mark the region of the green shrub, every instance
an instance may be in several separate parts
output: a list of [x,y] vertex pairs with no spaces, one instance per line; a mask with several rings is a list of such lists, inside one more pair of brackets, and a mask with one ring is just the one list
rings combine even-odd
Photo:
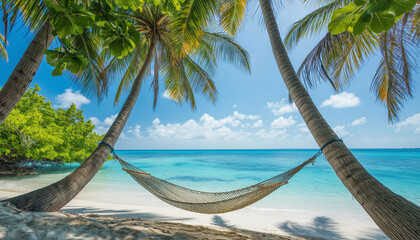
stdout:
[[85,123],[82,110],[77,109],[73,103],[68,109],[58,108],[54,109],[51,102],[46,100],[47,99],[37,93],[41,90],[37,85],[33,88],[30,88],[9,115],[3,124],[0,125],[0,156],[4,161],[35,162],[43,162],[48,161],[64,163],[83,162],[94,150],[102,137],[93,131],[95,127],[90,120]]

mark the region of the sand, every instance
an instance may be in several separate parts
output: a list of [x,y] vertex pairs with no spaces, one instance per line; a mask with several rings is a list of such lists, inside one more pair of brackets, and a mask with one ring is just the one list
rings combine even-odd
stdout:
[[150,220],[144,220],[136,218],[121,218],[97,215],[98,214],[72,214],[64,212],[48,213],[23,212],[6,203],[0,203],[0,239],[108,239],[222,239],[267,239],[300,240],[305,238],[283,236],[258,232],[218,227],[207,227],[201,226]]
[[[47,214],[39,213],[26,213],[12,214],[9,210],[4,213],[0,214],[0,239],[6,236],[10,239],[61,239],[65,238],[76,239],[134,239],[138,238],[163,239],[236,239],[270,239],[317,239],[378,240],[387,239],[359,205],[351,206],[346,205],[334,206],[321,202],[311,201],[303,205],[296,201],[281,202],[281,198],[271,196],[248,207],[228,213],[214,215],[194,213],[175,208],[161,201],[137,185],[133,184],[110,190],[108,185],[104,186],[104,181],[92,181],[89,185],[58,213]],[[29,177],[18,180],[0,179],[0,200],[19,195],[44,186],[62,177],[47,174],[36,179]],[[117,184],[119,182],[112,179],[109,182]]]

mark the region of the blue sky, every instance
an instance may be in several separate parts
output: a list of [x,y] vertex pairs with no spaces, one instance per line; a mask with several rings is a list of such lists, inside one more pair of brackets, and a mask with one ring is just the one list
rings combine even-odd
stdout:
[[[288,94],[273,57],[267,34],[260,21],[259,13],[254,17],[248,17],[244,27],[238,35],[238,41],[250,53],[251,59],[252,75],[245,73],[228,64],[220,63],[218,72],[214,77],[219,94],[215,103],[211,103],[205,98],[197,96],[197,110],[192,112],[188,104],[180,105],[165,97],[164,90],[162,85],[156,111],[152,110],[153,94],[149,87],[151,79],[146,80],[138,101],[116,146],[117,149],[187,149],[282,148],[317,148],[315,142],[305,126],[302,119],[296,109],[288,104]],[[388,124],[386,108],[376,101],[375,95],[370,91],[370,84],[378,63],[378,57],[373,57],[362,69],[349,87],[339,94],[334,93],[330,86],[323,84],[309,92],[324,117],[350,148],[405,148],[420,147],[420,97],[418,93],[420,82],[416,80],[414,98],[408,101],[400,115],[400,122],[393,125]],[[52,69],[44,60],[34,79],[32,86],[36,83],[41,87],[41,94],[49,99],[56,106],[67,107],[72,101],[83,109],[85,118],[94,121],[97,133],[105,133],[121,107],[127,93],[123,96],[118,105],[112,105],[119,79],[114,79],[107,97],[100,104],[93,96],[85,95],[66,77],[51,77]],[[26,33],[24,28],[16,28],[9,36],[9,62],[0,61],[1,78],[0,85],[3,85],[31,40],[33,36]],[[294,5],[285,7],[278,16],[278,23],[283,37],[290,25],[311,10]],[[297,47],[288,53],[296,69],[303,59],[319,40],[319,36],[301,42]],[[420,79],[420,72],[414,76],[415,80]],[[254,8],[249,15],[253,15]]]

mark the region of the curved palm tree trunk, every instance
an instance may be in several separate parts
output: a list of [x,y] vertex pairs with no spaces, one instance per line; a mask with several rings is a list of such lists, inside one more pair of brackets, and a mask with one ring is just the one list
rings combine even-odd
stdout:
[[[416,205],[391,191],[383,185],[371,175],[365,169],[342,142],[336,141],[326,147],[323,152],[337,175],[342,182],[384,233],[391,239],[419,239],[420,233],[420,208]],[[288,89],[299,111],[317,143],[320,147],[329,141],[337,138],[337,136],[319,112],[306,90],[298,78],[291,63],[279,33],[278,27],[273,12],[270,0],[260,0],[260,5],[270,39],[272,48],[279,70]]]
[[[75,197],[88,183],[98,171],[106,160],[110,153],[110,148],[103,144],[99,144],[93,153],[73,172],[62,180],[43,188],[12,198],[3,201],[10,202],[18,208],[23,210],[30,211],[50,212],[59,210]],[[135,80],[131,89],[130,93],[117,117],[103,139],[103,142],[107,143],[112,146],[114,146],[125,125],[136,102],[139,95],[143,80],[147,71],[151,64],[153,58],[156,41],[153,36],[143,64],[138,75]]]
[[44,56],[43,50],[49,47],[55,37],[52,34],[53,27],[47,21],[38,32],[27,48],[20,60],[0,92],[0,124],[3,123],[10,112],[20,100],[28,88],[40,65]]

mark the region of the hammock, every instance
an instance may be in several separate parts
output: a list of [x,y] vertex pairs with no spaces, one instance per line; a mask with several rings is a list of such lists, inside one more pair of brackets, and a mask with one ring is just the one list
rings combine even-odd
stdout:
[[100,142],[111,148],[114,158],[119,161],[125,171],[130,175],[142,186],[151,193],[163,201],[175,207],[189,211],[208,214],[215,214],[228,212],[240,209],[252,204],[260,200],[287,183],[293,176],[309,163],[313,163],[327,145],[335,141],[343,141],[340,139],[335,139],[328,142],[312,157],[298,166],[292,169],[261,182],[251,186],[236,190],[225,192],[207,192],[199,191],[183,187],[158,178],[130,164],[118,157],[115,153],[113,148],[108,143]]
[[141,186],[163,201],[175,207],[194,212],[210,214],[223,213],[232,211],[243,208],[258,201],[271,193],[280,187],[288,183],[288,180],[291,178],[306,165],[314,161],[316,157],[314,156],[300,165],[290,170],[269,179],[248,187],[237,190],[225,192],[207,192],[199,191],[179,186],[156,177],[126,162],[114,154],[114,158],[118,160],[123,167],[123,170],[133,177]]

